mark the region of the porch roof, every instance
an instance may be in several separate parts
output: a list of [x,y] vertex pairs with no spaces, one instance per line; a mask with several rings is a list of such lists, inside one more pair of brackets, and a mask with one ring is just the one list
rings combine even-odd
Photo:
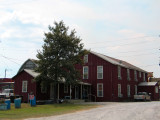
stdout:
[[137,85],[139,86],[154,86],[158,83],[156,82],[142,82]]
[[[26,72],[35,78],[36,77],[40,74],[38,73],[33,70],[28,69],[24,69],[25,73]],[[92,85],[90,83],[82,82],[78,82],[79,84],[84,85]],[[63,78],[60,80],[59,81],[64,83],[65,81],[65,79]]]
[[92,84],[84,82],[79,82],[79,84],[84,85],[92,85]]
[[14,82],[0,82],[0,84],[14,84]]

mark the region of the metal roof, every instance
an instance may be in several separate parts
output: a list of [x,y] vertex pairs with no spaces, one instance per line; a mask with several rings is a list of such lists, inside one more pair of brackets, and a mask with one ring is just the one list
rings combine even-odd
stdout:
[[142,82],[137,85],[139,86],[154,86],[158,83],[156,82]]
[[31,75],[31,76],[35,78],[36,77],[39,75],[41,75],[33,70],[28,69],[24,69],[24,71]]
[[144,70],[129,63],[125,61],[113,58],[102,54],[91,51],[89,52],[105,60],[106,61],[107,61],[115,65],[121,66],[129,69],[133,69],[139,71],[148,73],[148,72]]

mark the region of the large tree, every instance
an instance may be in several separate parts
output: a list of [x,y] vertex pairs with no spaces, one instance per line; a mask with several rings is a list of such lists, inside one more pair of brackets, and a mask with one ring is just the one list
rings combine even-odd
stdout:
[[49,26],[49,31],[48,33],[44,33],[45,37],[44,40],[44,44],[41,51],[38,51],[37,58],[38,58],[37,65],[38,63],[38,68],[35,70],[41,74],[39,76],[34,79],[37,81],[39,81],[44,84],[49,83],[55,83],[55,84],[62,81],[68,84],[72,85],[77,83],[77,81],[79,81],[81,77],[79,70],[75,69],[75,65],[78,64],[83,64],[82,56],[84,56],[87,52],[88,51],[83,48],[85,46],[81,43],[81,39],[75,35],[75,30],[71,30],[71,32],[69,32],[69,27],[66,27],[62,20],[58,23],[56,22],[55,21],[54,26]]

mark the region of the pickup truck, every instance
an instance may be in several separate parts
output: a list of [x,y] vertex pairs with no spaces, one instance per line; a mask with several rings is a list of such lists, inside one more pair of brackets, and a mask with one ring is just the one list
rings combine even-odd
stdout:
[[11,98],[9,97],[14,95],[13,90],[14,89],[5,89],[1,92],[3,93],[0,93],[0,97],[9,98]]
[[139,100],[144,101],[151,101],[151,96],[146,92],[138,92],[138,94],[136,95],[134,95],[134,100],[137,101],[141,101]]

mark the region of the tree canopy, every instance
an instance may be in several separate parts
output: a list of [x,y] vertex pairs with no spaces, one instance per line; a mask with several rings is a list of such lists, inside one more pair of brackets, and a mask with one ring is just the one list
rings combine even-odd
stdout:
[[54,83],[52,82],[57,83],[61,81],[65,81],[66,84],[75,84],[79,79],[80,81],[81,77],[79,70],[78,71],[75,67],[76,64],[83,64],[82,56],[83,56],[88,53],[86,52],[88,51],[83,48],[84,46],[82,42],[81,44],[81,39],[75,35],[75,30],[71,30],[71,32],[69,32],[69,27],[66,27],[63,21],[58,22],[60,23],[55,22],[54,25],[55,26],[49,26],[49,31],[48,33],[44,33],[45,38],[44,39],[44,44],[41,51],[39,49],[37,56],[38,60],[37,62],[38,66],[36,70],[36,71],[40,73],[40,75],[34,79],[37,81],[40,81],[46,83]]

